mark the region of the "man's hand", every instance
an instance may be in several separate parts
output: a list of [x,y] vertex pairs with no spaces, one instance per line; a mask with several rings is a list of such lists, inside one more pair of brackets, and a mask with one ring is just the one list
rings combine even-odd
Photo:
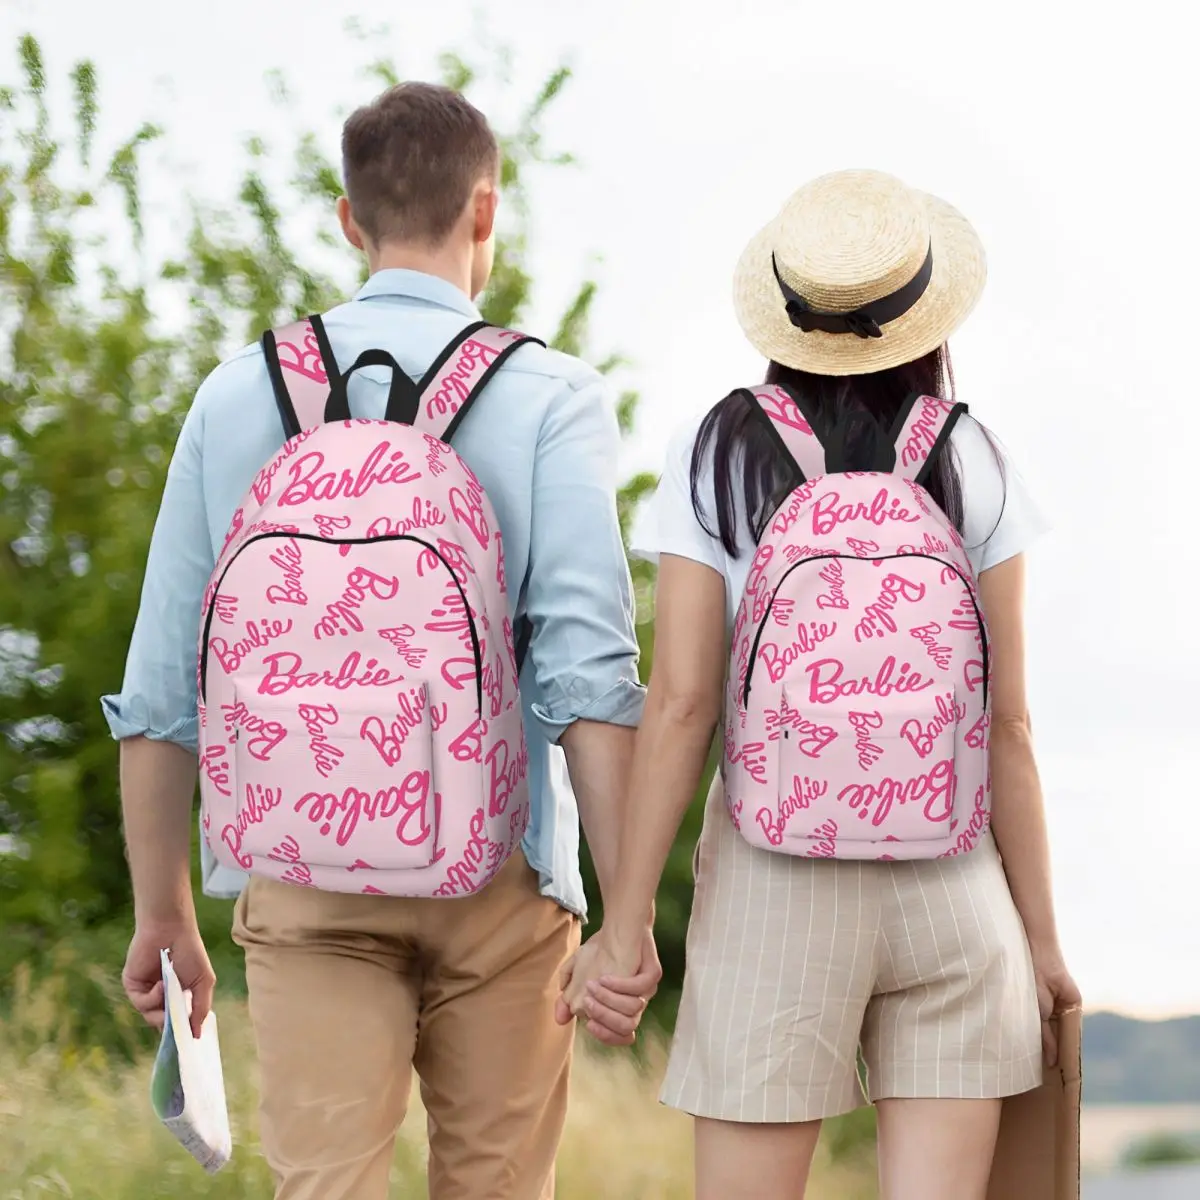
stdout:
[[662,974],[652,930],[647,927],[640,946],[632,955],[609,947],[603,928],[581,948],[564,969],[560,981],[563,992],[556,1004],[556,1021],[565,1025],[575,1017],[584,1016],[588,1032],[602,1043],[611,1046],[626,1046],[634,1043],[636,1032],[649,1001],[655,995]]
[[131,941],[122,977],[123,988],[133,1005],[154,1029],[162,1030],[164,1022],[164,991],[160,952],[164,949],[170,950],[173,967],[183,989],[191,994],[190,1024],[193,1035],[198,1037],[204,1020],[211,1009],[216,979],[194,918],[174,925],[138,926]]

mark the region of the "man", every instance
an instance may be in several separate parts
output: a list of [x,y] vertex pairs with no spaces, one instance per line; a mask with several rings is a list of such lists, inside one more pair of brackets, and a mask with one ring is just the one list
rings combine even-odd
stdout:
[[[523,679],[532,815],[521,849],[491,884],[467,898],[447,900],[335,894],[254,877],[237,900],[234,938],[243,946],[262,1077],[262,1140],[283,1200],[381,1200],[415,1065],[429,1116],[431,1194],[436,1200],[551,1197],[554,1158],[564,1119],[573,1031],[557,1001],[560,972],[577,946],[583,903],[574,801],[561,782],[561,745],[603,892],[614,872],[626,769],[642,705],[627,570],[614,504],[619,436],[610,390],[595,371],[565,355],[527,344],[506,360],[453,441],[493,503],[504,541],[509,594],[532,622],[531,667]],[[189,880],[193,796],[197,777],[196,638],[204,589],[236,509],[258,470],[282,447],[284,436],[262,353],[253,346],[219,367],[201,387],[184,424],[168,474],[122,692],[103,701],[112,730],[121,741],[121,785],[137,922],[124,974],[126,993],[152,1024],[161,1024],[160,948],[169,947],[182,984],[192,990],[195,1028],[210,1008],[215,979],[197,928]],[[420,378],[447,344],[479,315],[471,301],[486,285],[492,265],[500,153],[484,117],[454,91],[409,83],[389,91],[348,119],[342,136],[346,193],[337,206],[345,237],[367,257],[371,278],[354,299],[324,318],[334,357],[345,365],[371,347],[388,350],[412,378]],[[641,974],[629,994],[590,1012],[589,1029],[612,1044],[627,1043],[660,972],[648,932]],[[369,368],[354,375],[349,396],[355,416],[383,416],[389,375]]]

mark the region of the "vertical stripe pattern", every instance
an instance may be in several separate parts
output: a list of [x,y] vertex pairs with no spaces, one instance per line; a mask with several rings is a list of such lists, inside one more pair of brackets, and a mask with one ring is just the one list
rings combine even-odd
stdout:
[[870,1100],[892,1097],[992,1098],[1026,1091],[1041,1083],[1041,1036],[1029,949],[991,835],[973,852],[960,858],[894,863],[797,858],[756,849],[740,838],[727,817],[719,776],[708,799],[696,864],[696,891],[687,945],[687,972],[662,1101],[700,1117],[758,1123],[793,1122],[836,1116],[864,1102],[856,1061],[861,1046]]

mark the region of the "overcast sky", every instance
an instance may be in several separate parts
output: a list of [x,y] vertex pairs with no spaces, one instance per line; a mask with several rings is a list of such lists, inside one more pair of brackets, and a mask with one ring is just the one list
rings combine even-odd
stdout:
[[[957,204],[981,230],[992,270],[985,300],[953,346],[961,396],[1006,445],[1055,527],[1032,557],[1029,609],[1033,716],[1047,795],[1064,947],[1089,1004],[1149,1014],[1200,1010],[1200,807],[1196,675],[1200,660],[1200,557],[1196,545],[1200,424],[1196,366],[1200,246],[1195,219],[1195,53],[1166,0],[1114,7],[1066,1],[986,5],[950,0],[712,3],[612,0],[602,5],[508,0],[492,7],[491,30],[514,45],[516,87],[527,90],[565,56],[577,75],[548,122],[552,143],[578,153],[583,165],[536,180],[538,302],[531,332],[545,332],[582,273],[593,270],[603,285],[594,328],[596,349],[625,351],[644,399],[629,465],[656,468],[671,430],[762,370],[732,317],[729,278],[741,248],[799,183],[823,171],[858,165],[888,170]],[[463,1],[208,0],[198,7],[151,0],[0,0],[0,61],[11,80],[15,37],[28,29],[41,35],[57,79],[82,55],[100,67],[104,127],[115,135],[147,117],[166,124],[174,173],[160,179],[158,196],[176,180],[217,199],[229,194],[240,168],[245,134],[313,128],[333,156],[343,113],[375,90],[360,69],[371,57],[394,56],[408,75],[429,75],[438,49],[469,45],[475,6]],[[286,112],[271,106],[262,75],[275,66],[287,72],[295,102]],[[352,15],[391,28],[364,46],[341,31]]]

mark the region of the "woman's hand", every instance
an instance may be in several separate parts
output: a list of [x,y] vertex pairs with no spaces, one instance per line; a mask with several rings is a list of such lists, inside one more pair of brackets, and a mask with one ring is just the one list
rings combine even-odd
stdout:
[[1040,1016],[1042,1023],[1042,1036],[1045,1059],[1048,1066],[1056,1066],[1058,1058],[1057,1038],[1050,1017],[1082,1004],[1080,990],[1067,970],[1060,949],[1056,946],[1043,948],[1031,947]]
[[645,929],[641,944],[631,950],[620,947],[602,929],[582,946],[565,967],[560,980],[562,991],[556,1006],[556,1018],[561,1025],[578,1016],[586,1019],[588,1032],[607,1046],[631,1045],[648,1003],[656,992],[662,973],[651,928]]

